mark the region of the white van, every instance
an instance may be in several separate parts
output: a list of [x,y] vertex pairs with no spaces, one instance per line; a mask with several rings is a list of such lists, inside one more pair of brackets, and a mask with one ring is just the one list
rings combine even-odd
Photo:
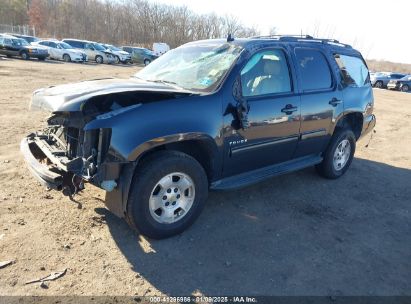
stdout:
[[170,46],[166,43],[163,43],[159,42],[157,43],[153,43],[153,48],[152,48],[155,55],[159,57],[160,56],[164,54],[170,50]]

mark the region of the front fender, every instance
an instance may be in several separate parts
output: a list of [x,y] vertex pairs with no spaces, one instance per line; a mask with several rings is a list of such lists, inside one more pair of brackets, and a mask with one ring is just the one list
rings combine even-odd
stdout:
[[222,122],[222,111],[221,98],[214,95],[208,95],[204,96],[194,96],[165,101],[142,104],[133,108],[115,115],[103,114],[108,116],[104,119],[96,119],[85,126],[85,130],[100,128],[111,128],[110,152],[115,154],[117,158],[123,161],[135,161],[144,152],[157,146],[169,143],[187,140],[205,140],[212,145],[214,150],[222,144],[221,132]]

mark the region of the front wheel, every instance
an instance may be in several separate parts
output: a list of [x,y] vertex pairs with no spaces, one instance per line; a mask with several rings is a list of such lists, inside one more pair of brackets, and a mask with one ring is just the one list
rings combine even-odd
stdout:
[[377,88],[381,88],[379,89],[383,88],[383,82],[382,81],[378,81],[375,83],[375,87]]
[[145,59],[144,62],[145,67],[146,66],[150,64],[152,62],[148,59]]
[[24,51],[24,52],[21,53],[21,58],[25,60],[28,60],[30,58],[28,53]]
[[404,92],[408,92],[409,90],[409,86],[408,85],[404,85],[401,87],[401,91]]
[[324,153],[324,157],[322,162],[316,166],[317,172],[322,176],[331,179],[335,179],[341,177],[348,169],[352,162],[356,147],[356,138],[354,134],[350,129],[345,128],[336,130],[333,136],[329,145]]
[[63,56],[63,60],[66,62],[71,62],[71,58],[68,54],[64,54]]
[[104,63],[102,62],[104,61],[102,56],[99,55],[95,57],[95,59],[96,63],[100,64]]
[[148,157],[135,171],[131,187],[127,207],[127,218],[130,225],[142,234],[151,238],[160,239],[169,237],[180,233],[191,225],[197,218],[200,214],[205,204],[208,193],[208,183],[206,174],[203,168],[195,159],[188,155],[177,151],[162,151]]

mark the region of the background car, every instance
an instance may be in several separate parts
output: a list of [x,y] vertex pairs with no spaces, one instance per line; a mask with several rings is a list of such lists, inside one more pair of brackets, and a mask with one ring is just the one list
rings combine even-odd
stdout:
[[122,49],[127,52],[131,54],[131,59],[133,63],[144,63],[142,64],[147,65],[149,64],[154,60],[158,58],[159,57],[152,52],[152,51],[145,48],[132,47],[128,46],[123,46]]
[[380,73],[375,73],[371,75],[370,76],[371,83],[373,87],[380,88],[386,88],[388,83],[392,80],[395,80],[400,79],[406,76],[406,74],[399,73],[379,72]]
[[39,60],[45,60],[49,55],[47,49],[41,46],[34,46],[29,44],[26,40],[12,36],[8,35],[3,35],[0,38],[0,54],[5,55],[8,57],[18,56],[26,60],[30,59],[30,57],[36,58]]
[[405,92],[409,92],[411,87],[411,75],[409,75],[397,80],[392,80],[388,83],[387,88],[390,89],[395,90],[399,90]]
[[38,42],[40,39],[36,37],[32,36],[19,34],[15,34],[11,33],[10,35],[12,35],[12,36],[26,40],[29,44],[31,44],[35,42]]
[[104,63],[115,63],[115,58],[113,53],[105,48],[101,45],[95,42],[83,40],[71,39],[63,39],[62,42],[64,42],[79,50],[83,51],[88,56],[89,60],[92,60],[99,64]]
[[104,47],[113,53],[115,57],[116,63],[121,63],[126,64],[130,62],[131,62],[131,57],[130,53],[126,52],[115,46],[108,44],[102,44],[103,48]]
[[64,42],[53,40],[42,40],[44,41],[39,41],[34,44],[37,45],[41,45],[48,48],[47,49],[49,53],[50,58],[58,60],[63,60],[67,62],[72,62],[70,61],[79,62],[87,62],[87,55],[83,52],[74,48],[68,44]]

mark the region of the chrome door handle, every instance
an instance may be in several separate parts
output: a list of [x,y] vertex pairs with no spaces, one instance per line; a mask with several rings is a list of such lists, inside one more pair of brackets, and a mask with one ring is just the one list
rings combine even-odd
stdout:
[[342,101],[334,97],[333,99],[329,101],[329,104],[333,106],[334,107],[338,106],[337,105],[342,103]]
[[281,108],[281,112],[286,113],[284,114],[290,115],[294,112],[297,111],[298,107],[296,107],[290,104],[287,104],[282,110]]

